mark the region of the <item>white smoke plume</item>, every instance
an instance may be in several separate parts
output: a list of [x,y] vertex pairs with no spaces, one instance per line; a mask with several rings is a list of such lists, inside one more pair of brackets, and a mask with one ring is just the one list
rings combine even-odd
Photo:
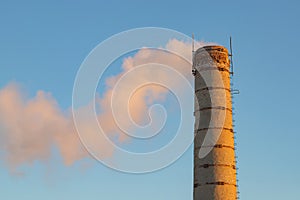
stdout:
[[[11,83],[0,90],[0,155],[4,162],[11,168],[16,168],[21,165],[33,163],[35,161],[47,161],[52,158],[52,148],[57,148],[66,166],[71,165],[76,161],[90,156],[81,143],[77,134],[70,110],[64,111],[60,109],[58,104],[54,98],[50,93],[39,90],[33,98],[26,98],[20,86],[15,83]],[[98,116],[99,122],[107,135],[116,136],[120,142],[128,140],[130,136],[125,135],[117,126],[114,120],[110,106],[111,97],[114,85],[126,72],[135,67],[143,64],[152,63],[159,63],[167,65],[177,70],[186,77],[191,77],[191,67],[188,63],[178,56],[162,51],[149,49],[145,48],[140,50],[132,57],[126,58],[123,62],[121,73],[107,79],[106,84],[107,89],[100,99],[97,100],[101,110]],[[129,109],[133,120],[137,123],[147,123],[148,118],[147,111],[149,104],[155,100],[163,101],[168,91],[166,88],[155,85],[150,85],[136,91],[129,101],[126,99],[119,99],[119,103],[128,103]],[[191,59],[191,45],[177,40],[171,40],[166,46],[168,50],[177,52],[190,61]],[[157,72],[148,70],[147,73],[139,74],[135,77],[147,81],[149,76],[160,76],[165,79],[173,79],[164,75],[157,74]],[[99,147],[104,156],[113,156],[114,149],[110,147],[100,145]],[[133,79],[124,84],[134,84],[137,80]],[[179,84],[176,80],[171,80],[175,87]],[[203,43],[197,43],[197,47],[203,45]],[[85,126],[89,126],[88,118]],[[128,121],[127,126],[131,126],[130,121]]]

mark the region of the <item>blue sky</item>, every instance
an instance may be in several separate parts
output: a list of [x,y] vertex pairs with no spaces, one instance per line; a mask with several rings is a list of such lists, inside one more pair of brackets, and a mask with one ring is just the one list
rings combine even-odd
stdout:
[[[300,71],[298,62],[300,41],[299,1],[258,1],[196,1],[192,2],[174,1],[134,1],[122,2],[112,1],[108,2],[92,1],[1,1],[0,6],[0,89],[13,81],[20,83],[32,97],[38,89],[51,92],[62,109],[68,109],[71,105],[72,88],[76,73],[80,65],[89,52],[99,43],[114,34],[133,28],[151,26],[170,28],[189,35],[194,32],[197,39],[217,43],[228,46],[229,35],[233,37],[235,71],[234,84],[242,93],[235,98],[237,142],[237,148],[241,199],[295,199],[300,196],[299,185],[300,174],[298,172],[300,162],[298,158],[299,148],[298,104],[300,100],[298,78]],[[31,166],[23,166],[24,176],[12,175],[2,161],[0,167],[0,199],[131,199],[192,199],[192,152],[190,148],[176,163],[162,170],[148,174],[136,175],[123,173],[112,170],[95,161],[89,160],[90,166],[84,167],[78,163],[69,167],[64,166],[58,158],[54,158],[46,165],[38,162]]]

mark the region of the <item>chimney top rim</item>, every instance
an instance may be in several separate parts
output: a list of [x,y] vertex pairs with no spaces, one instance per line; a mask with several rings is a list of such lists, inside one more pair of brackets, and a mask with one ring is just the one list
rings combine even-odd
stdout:
[[228,53],[228,51],[226,47],[219,45],[209,45],[201,47],[200,48],[196,50],[196,53],[203,51],[217,51],[221,52]]

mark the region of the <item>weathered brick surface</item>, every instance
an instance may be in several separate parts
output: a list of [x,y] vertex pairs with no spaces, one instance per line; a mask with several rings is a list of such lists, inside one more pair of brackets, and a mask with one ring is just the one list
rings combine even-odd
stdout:
[[[194,162],[194,200],[233,200],[237,199],[236,176],[233,129],[232,124],[232,107],[230,91],[230,63],[227,49],[221,46],[210,46],[198,49],[195,53],[194,62],[194,68],[196,69],[195,80],[195,121]],[[202,145],[207,134],[211,136],[208,143],[212,149],[205,157],[200,159],[198,155],[200,148],[208,148]]]

